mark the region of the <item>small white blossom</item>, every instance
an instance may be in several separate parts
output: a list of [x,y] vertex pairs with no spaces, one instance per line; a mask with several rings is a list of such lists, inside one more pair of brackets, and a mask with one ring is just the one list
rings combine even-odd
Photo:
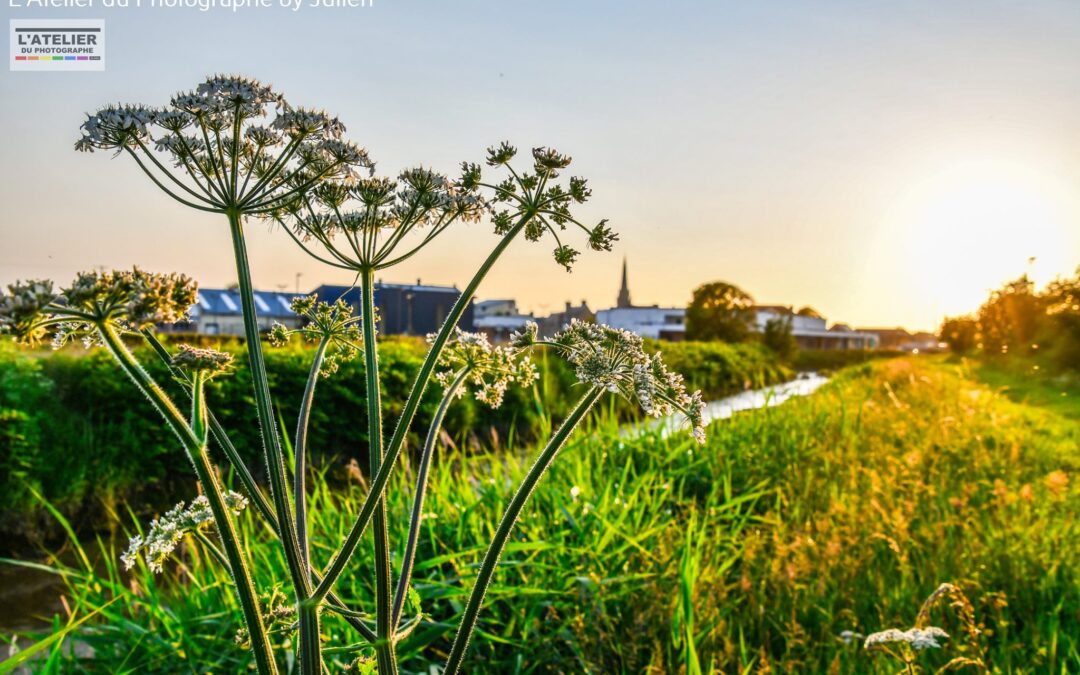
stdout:
[[[463,395],[466,388],[471,388],[476,399],[492,408],[499,408],[510,385],[528,386],[539,377],[532,360],[519,349],[509,346],[492,346],[484,334],[467,332],[456,327],[441,356],[440,363],[448,368],[436,374],[436,378],[446,390],[463,370],[469,371],[465,381],[466,386],[454,393],[459,397]],[[430,342],[435,338],[434,334],[427,337]]]
[[[136,535],[131,538],[126,552],[120,556],[126,570],[132,569],[140,559],[145,560],[152,573],[162,573],[163,565],[186,534],[199,529],[213,521],[213,516],[208,500],[203,494],[193,500],[189,506],[182,501],[160,518],[155,518],[145,536]],[[224,495],[226,506],[234,512],[239,512],[247,506],[247,499],[238,493],[230,491]]]
[[897,629],[890,629],[870,634],[864,642],[864,648],[871,649],[884,646],[891,643],[905,643],[917,650],[933,649],[942,648],[939,639],[948,639],[949,635],[941,628],[931,626],[926,628],[914,628],[904,631]]

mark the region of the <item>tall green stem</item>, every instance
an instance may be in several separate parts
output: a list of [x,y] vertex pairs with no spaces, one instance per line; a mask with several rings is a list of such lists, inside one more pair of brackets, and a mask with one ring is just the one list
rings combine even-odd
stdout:
[[417,472],[416,487],[407,543],[394,599],[393,610],[393,626],[396,631],[400,621],[405,599],[408,593],[421,523],[429,470],[443,421],[449,407],[471,370],[465,367],[447,389],[430,425]]
[[[242,550],[231,514],[225,503],[217,477],[207,455],[205,440],[200,441],[179,411],[165,393],[140,366],[110,325],[99,326],[105,344],[123,369],[164,418],[171,430],[177,435],[190,458],[211,508],[242,609],[259,673],[266,675],[276,675],[277,668],[259,609],[254,584]],[[193,410],[204,409],[201,392],[193,395]]]
[[231,210],[228,215],[232,237],[250,367],[253,382],[257,411],[271,486],[271,492],[282,544],[293,584],[300,624],[300,656],[302,672],[306,675],[319,675],[321,671],[320,648],[317,631],[317,604],[304,603],[310,595],[311,587],[297,539],[296,527],[290,507],[284,457],[275,419],[261,343],[249,262],[240,214]]
[[[207,414],[211,434],[223,451],[250,496],[251,501],[270,527],[274,535],[280,539],[280,529],[272,507],[257,484],[226,432],[214,416],[208,409]],[[180,374],[171,364],[171,354],[149,329],[141,332],[166,367],[175,375]],[[371,643],[376,642],[376,635],[357,617],[342,614],[343,618]],[[326,596],[330,604],[341,610],[347,610],[343,602],[332,592]],[[312,570],[312,578],[315,584],[321,582],[321,577]]]
[[[374,293],[374,270],[368,269],[361,274],[361,312],[363,331],[362,335],[365,359],[369,465],[372,477],[377,475],[382,467],[383,457],[381,400],[381,384],[378,369],[378,361]],[[391,574],[387,533],[385,500],[376,498],[373,523],[376,593],[376,654],[379,675],[394,675],[398,672],[392,637],[391,604]]]
[[570,435],[603,393],[602,389],[593,387],[581,398],[573,410],[542,451],[513,496],[502,518],[484,557],[444,670],[442,675],[454,675],[459,671],[472,635],[484,597],[493,577],[496,566],[521,512],[531,496],[536,486],[552,463]]
[[524,227],[529,218],[524,215],[513,228],[506,234],[484,262],[459,297],[437,335],[417,376],[386,451],[381,469],[374,477],[367,496],[359,514],[341,547],[331,561],[324,578],[313,593],[313,597],[322,597],[331,589],[350,560],[375,510],[375,506],[380,502],[391,472],[403,448],[405,439],[433,373],[438,360],[452,332],[471,302],[480,284],[505,250]]
[[316,385],[318,381],[328,344],[328,338],[323,338],[319,343],[314,356],[302,399],[297,423],[294,447],[295,462],[294,475],[294,488],[295,514],[298,542],[306,573],[310,579],[311,565],[307,529],[306,498],[306,455],[308,430]]
[[[312,574],[307,527],[306,490],[307,435],[315,389],[321,370],[328,342],[325,337],[318,345],[309,374],[300,408],[297,424],[294,448],[294,495],[297,538],[307,583],[310,589]],[[317,602],[298,609],[301,657],[301,669],[304,674],[321,675],[322,669],[319,610]]]

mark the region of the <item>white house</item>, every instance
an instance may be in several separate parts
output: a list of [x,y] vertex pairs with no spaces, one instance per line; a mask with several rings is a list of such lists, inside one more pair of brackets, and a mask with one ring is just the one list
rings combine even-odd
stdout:
[[652,306],[648,307],[633,306],[631,307],[619,307],[596,311],[596,322],[617,328],[627,330],[643,337],[681,342],[685,337],[685,308]]
[[755,306],[755,329],[762,333],[770,320],[784,320],[790,322],[792,334],[801,349],[875,349],[878,344],[878,336],[873,333],[856,331],[843,324],[836,324],[829,328],[825,318],[816,315],[795,313],[791,307],[775,305],[769,306]]

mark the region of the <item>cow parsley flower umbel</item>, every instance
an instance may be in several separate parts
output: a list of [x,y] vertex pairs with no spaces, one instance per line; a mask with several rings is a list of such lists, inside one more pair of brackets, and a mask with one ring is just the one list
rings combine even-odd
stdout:
[[[440,362],[446,369],[436,373],[436,378],[449,395],[459,397],[464,395],[466,388],[471,388],[476,399],[492,408],[500,407],[506,391],[511,384],[527,386],[538,378],[536,368],[524,350],[508,346],[493,346],[485,335],[455,328]],[[461,386],[453,386],[459,375],[465,375]],[[429,343],[436,338],[433,334],[428,336]]]
[[484,203],[475,185],[467,187],[429,169],[413,168],[401,172],[396,179],[373,177],[350,181],[325,182],[304,195],[298,195],[270,214],[306,253],[330,266],[357,271],[385,269],[410,258],[456,222],[477,222],[484,211]]
[[0,329],[13,334],[17,340],[32,344],[38,342],[52,330],[57,334],[53,346],[61,346],[76,336],[95,341],[94,332],[107,325],[117,328],[137,330],[163,323],[172,323],[182,320],[196,300],[196,284],[186,275],[149,273],[136,267],[130,271],[80,272],[69,286],[56,293],[51,282],[34,281],[9,285],[7,293],[0,294]]
[[233,355],[211,349],[198,348],[183,344],[179,346],[179,351],[172,357],[171,365],[187,372],[199,374],[202,378],[209,379],[216,375],[226,372],[232,365]]
[[584,204],[592,195],[584,178],[572,177],[564,184],[557,182],[561,171],[571,164],[571,158],[550,148],[540,147],[532,149],[533,171],[517,172],[510,164],[517,154],[517,148],[505,141],[488,149],[486,163],[490,167],[504,170],[509,174],[498,183],[483,183],[481,166],[474,163],[463,163],[460,184],[467,188],[484,187],[492,191],[492,219],[496,233],[501,235],[523,228],[526,239],[538,242],[547,231],[554,238],[556,245],[553,253],[555,260],[569,271],[580,253],[576,249],[563,242],[560,233],[572,225],[587,234],[587,246],[594,251],[610,251],[618,237],[604,219],[594,226],[584,225],[573,216],[570,209],[573,204]]
[[574,368],[577,379],[583,383],[621,396],[630,401],[636,401],[648,416],[661,417],[679,413],[685,416],[690,425],[693,438],[702,445],[705,441],[704,420],[705,403],[699,391],[688,393],[682,376],[668,369],[659,352],[650,355],[645,352],[642,338],[628,331],[607,326],[574,320],[562,331],[549,340],[538,339],[536,324],[528,325],[525,330],[512,336],[513,345],[524,346],[531,344],[549,345],[561,353]]
[[353,181],[374,166],[365,150],[341,139],[346,127],[337,118],[320,111],[293,106],[270,87],[250,78],[214,75],[189,92],[177,93],[166,106],[110,105],[88,115],[75,149],[83,151],[110,150],[132,157],[157,186],[179,202],[201,210],[220,213],[259,214],[272,212],[325,180]]
[[353,359],[361,349],[359,342],[362,338],[361,317],[354,314],[353,306],[343,300],[339,299],[332,303],[319,301],[315,295],[294,298],[290,306],[293,312],[305,321],[301,327],[291,330],[282,324],[275,322],[268,335],[269,342],[276,347],[286,346],[295,334],[308,342],[322,344],[325,350],[320,366],[320,375],[328,377],[337,371],[341,364]]

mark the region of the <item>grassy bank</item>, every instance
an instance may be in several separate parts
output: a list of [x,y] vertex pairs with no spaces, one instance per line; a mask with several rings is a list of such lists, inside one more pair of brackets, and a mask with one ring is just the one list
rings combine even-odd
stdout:
[[[1039,406],[1015,402],[979,381],[970,366],[925,359],[896,359],[849,368],[814,396],[712,425],[707,447],[694,447],[685,435],[622,438],[613,419],[594,423],[565,451],[540,489],[500,567],[469,663],[469,672],[511,673],[572,672],[733,672],[749,668],[775,672],[895,673],[899,667],[840,639],[844,630],[859,633],[912,626],[921,603],[942,581],[957,583],[972,602],[977,632],[967,632],[953,608],[934,612],[931,621],[953,635],[944,650],[922,653],[922,666],[938,668],[956,656],[983,659],[1002,672],[1072,672],[1080,668],[1080,484],[1080,422]],[[117,597],[79,636],[95,649],[95,659],[57,665],[67,672],[240,672],[248,657],[231,642],[238,618],[221,572],[195,543],[164,574],[68,571],[69,603],[80,615]],[[482,545],[528,460],[524,455],[461,455],[446,449],[434,472],[417,573],[426,621],[402,646],[406,672],[429,672],[418,651],[434,656],[446,647]],[[332,492],[317,480],[315,557],[322,562],[364,493],[357,481]],[[370,560],[360,559],[343,582],[342,595],[361,606],[371,598]],[[285,578],[275,547],[258,545],[255,569]],[[397,484],[390,500],[391,523],[402,523],[411,490]],[[350,644],[355,637],[329,613],[324,628],[335,644]],[[248,515],[243,519],[249,541],[265,542],[268,536]],[[335,654],[338,668],[355,655]]]
[[[32,495],[37,491],[75,522],[79,530],[87,530],[102,504],[157,508],[182,495],[191,483],[190,465],[175,441],[154,412],[103,350],[21,351],[0,340],[0,534],[8,535],[0,553],[13,541],[44,540],[60,532]],[[532,390],[511,389],[502,408],[493,411],[466,398],[452,406],[445,427],[457,446],[497,451],[512,444],[532,441],[548,427],[547,413],[560,418],[577,393],[571,390],[576,379],[561,360],[540,355],[540,380]],[[782,381],[791,376],[791,370],[760,345],[654,343],[676,370],[687,373],[691,386],[713,398]],[[317,465],[328,465],[354,458],[367,467],[363,364],[360,359],[344,364],[335,377],[320,382],[311,425],[311,459]],[[263,464],[257,425],[252,424],[252,388],[246,367],[237,368],[230,376],[214,379],[208,395],[212,408],[257,477]],[[426,346],[419,339],[389,338],[380,347],[384,407],[389,418],[399,412],[424,355]],[[312,351],[301,346],[266,351],[271,388],[278,401],[291,402],[278,410],[287,427],[294,422],[308,372]],[[431,387],[419,414],[419,429],[424,429],[441,396],[437,387]],[[157,359],[144,349],[137,352],[159,382],[170,383]],[[212,344],[237,354],[237,363],[247,362],[240,341],[226,339]]]

